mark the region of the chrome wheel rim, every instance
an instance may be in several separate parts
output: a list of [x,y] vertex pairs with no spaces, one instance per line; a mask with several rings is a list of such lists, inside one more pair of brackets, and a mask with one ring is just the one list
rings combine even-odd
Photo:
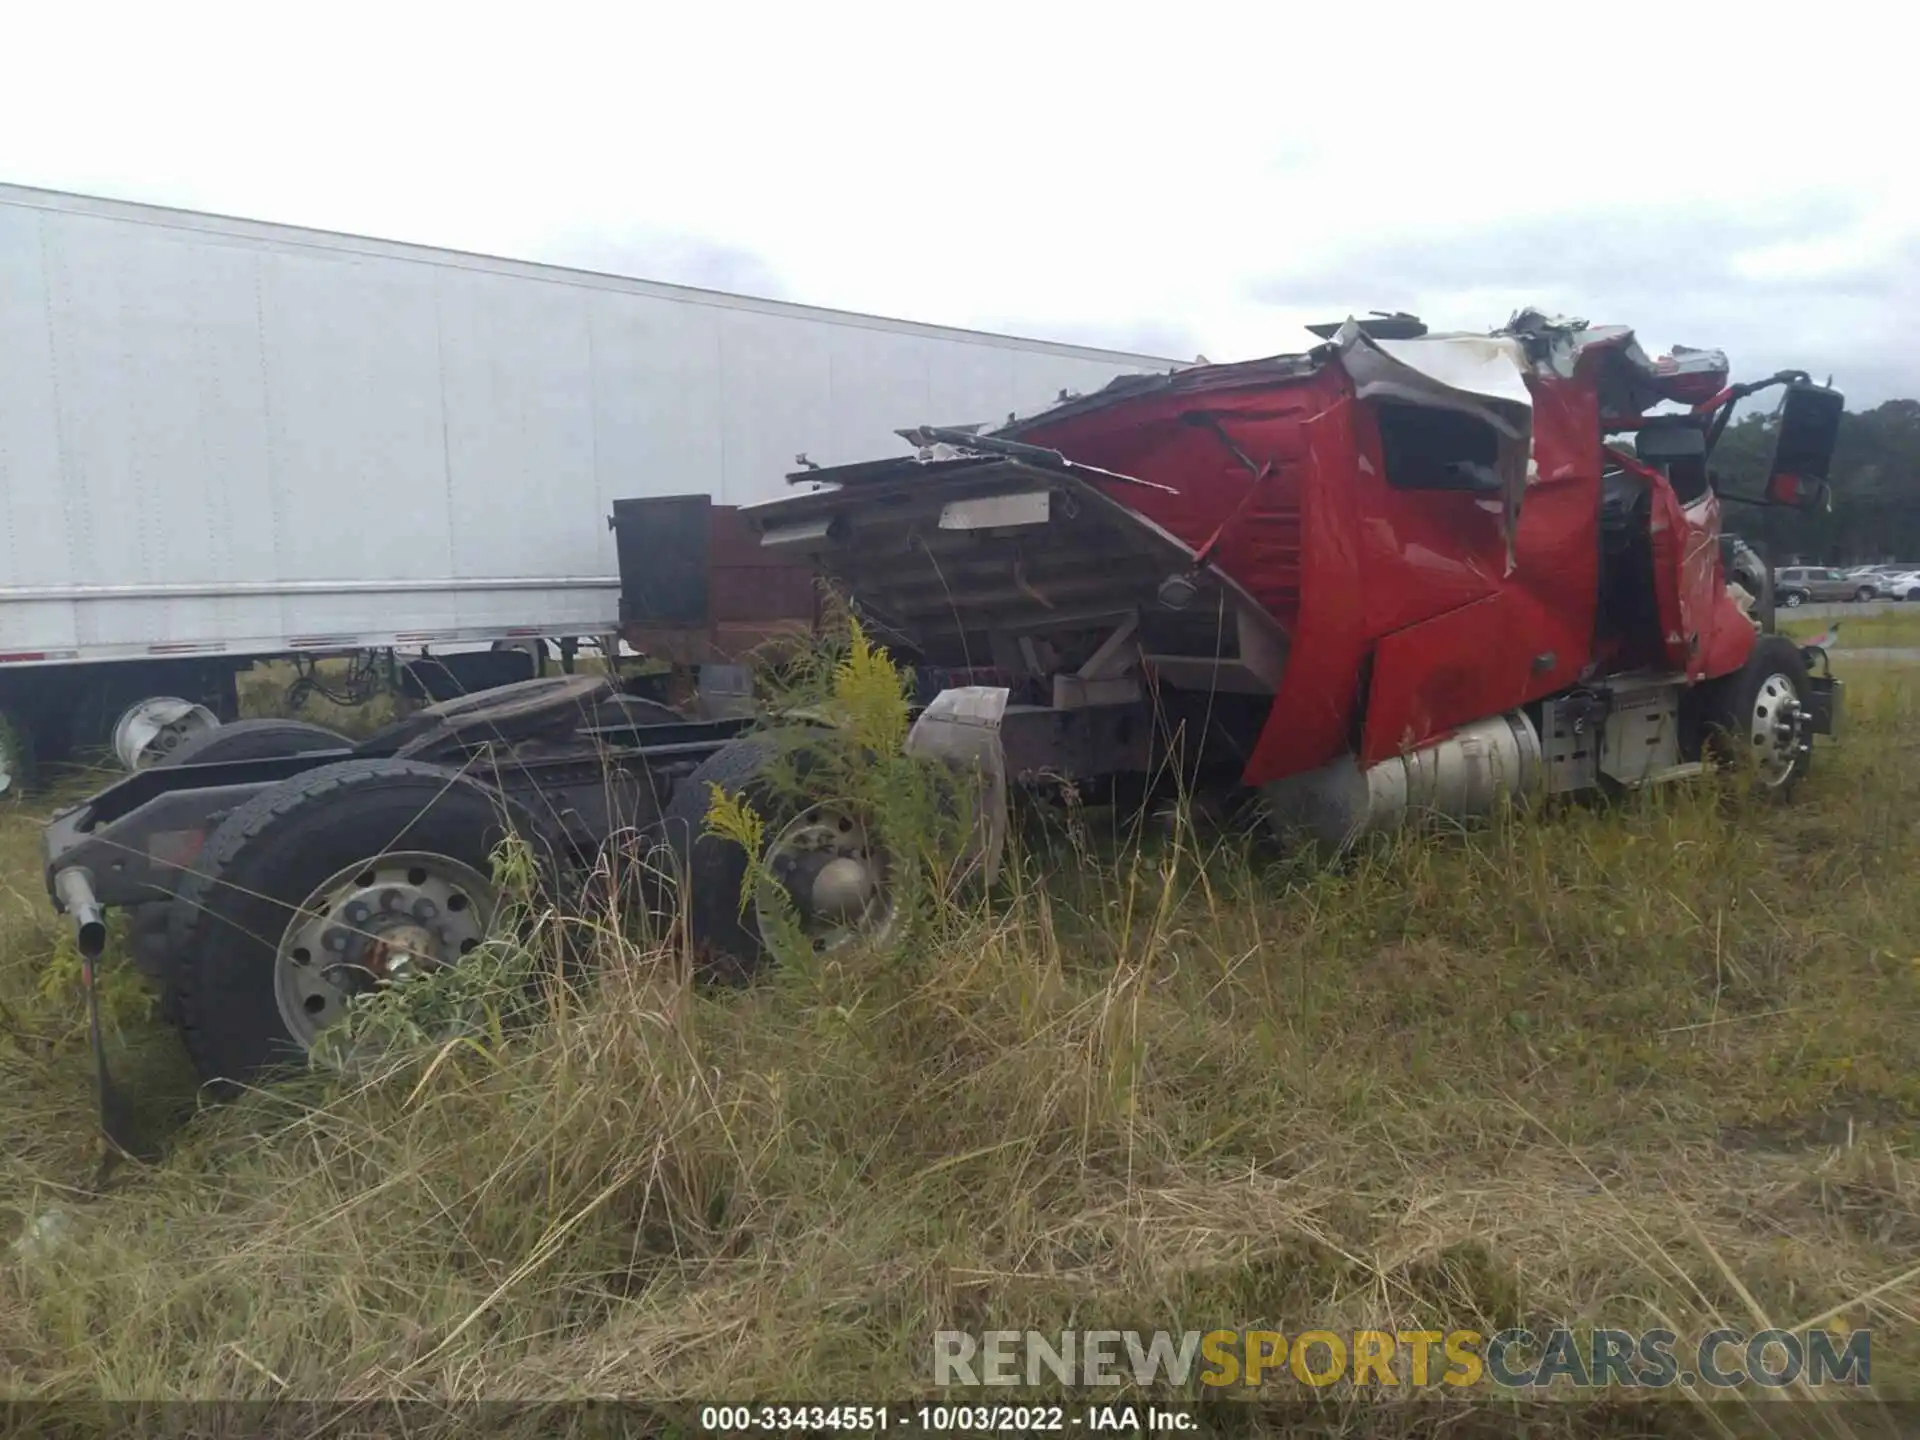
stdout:
[[860,940],[882,940],[896,921],[889,860],[861,818],[841,806],[824,804],[812,807],[782,829],[765,852],[762,881],[754,902],[754,917],[761,940],[775,956],[790,946],[791,922],[796,919],[807,954],[828,953]]
[[498,905],[490,882],[471,867],[447,856],[421,852],[393,852],[344,868],[315,888],[287,926],[276,949],[274,976],[276,1001],[287,1032],[311,1055],[320,1037],[344,1020],[354,997],[455,964],[485,939]]
[[1750,749],[1757,764],[1761,781],[1770,788],[1777,788],[1790,778],[1804,746],[1805,716],[1800,694],[1792,679],[1783,673],[1776,672],[1767,676],[1758,689],[1749,726]]

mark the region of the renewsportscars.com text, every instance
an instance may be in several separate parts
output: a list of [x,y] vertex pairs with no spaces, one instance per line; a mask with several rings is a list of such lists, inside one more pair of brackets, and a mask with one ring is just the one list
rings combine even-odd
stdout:
[[937,1332],[933,1344],[933,1377],[938,1386],[1186,1386],[1194,1381],[1207,1388],[1301,1385],[1320,1388],[1346,1382],[1356,1387],[1535,1390],[1549,1387],[1771,1389],[1793,1386],[1865,1388],[1871,1381],[1871,1331],[1836,1332],[1817,1328],[1801,1332],[1716,1330],[1689,1341],[1664,1328],[1639,1332],[1508,1329],[1490,1335],[1475,1331],[1188,1331]]

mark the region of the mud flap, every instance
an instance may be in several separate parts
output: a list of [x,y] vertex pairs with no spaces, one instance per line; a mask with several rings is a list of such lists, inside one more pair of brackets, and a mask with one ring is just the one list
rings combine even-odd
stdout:
[[1808,699],[1808,727],[1811,733],[1837,739],[1842,733],[1844,712],[1844,684],[1839,680],[1827,675],[1809,677],[1810,693]]
[[992,883],[1000,866],[1009,820],[1006,767],[1000,731],[1010,694],[1007,688],[972,686],[946,689],[937,694],[911,727],[904,749],[908,755],[942,761],[959,769],[974,769],[981,780],[976,802],[974,834],[962,858],[964,867],[979,866],[984,881]]

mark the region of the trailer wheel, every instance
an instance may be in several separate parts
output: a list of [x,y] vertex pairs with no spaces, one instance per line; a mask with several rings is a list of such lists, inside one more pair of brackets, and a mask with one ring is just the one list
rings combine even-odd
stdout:
[[1805,662],[1796,643],[1778,634],[1760,635],[1743,669],[1709,684],[1702,714],[1708,747],[1723,763],[1736,767],[1752,766],[1755,788],[1761,794],[1784,799],[1807,770],[1811,746],[1807,709],[1810,687]]
[[349,998],[378,984],[458,962],[487,936],[500,902],[490,877],[491,852],[511,828],[533,839],[538,834],[519,806],[466,776],[419,762],[379,759],[330,764],[263,791],[236,809],[211,836],[176,902],[185,916],[176,969],[181,1030],[202,1078],[222,1093],[308,1055],[320,1033],[343,1018]]
[[[803,777],[809,768],[804,741],[791,735],[743,737],[727,744],[678,784],[662,819],[679,868],[681,895],[696,972],[704,979],[743,984],[777,959],[782,938],[792,938],[774,923],[779,899],[772,886],[782,885],[800,922],[799,941],[822,954],[858,940],[884,939],[895,919],[888,858],[853,807],[832,800],[809,805],[769,784],[769,768],[782,755]],[[729,795],[743,796],[764,822],[762,865],[767,878],[743,911],[741,901],[749,857],[735,841],[706,833],[706,819],[715,785]]]
[[0,798],[20,796],[33,786],[37,769],[33,732],[22,717],[12,711],[0,711]]

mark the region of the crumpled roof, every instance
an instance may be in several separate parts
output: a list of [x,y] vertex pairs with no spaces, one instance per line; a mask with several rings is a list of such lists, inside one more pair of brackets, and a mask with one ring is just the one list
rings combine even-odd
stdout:
[[1374,393],[1390,394],[1394,383],[1381,372],[1399,366],[1502,407],[1531,407],[1523,379],[1529,373],[1571,378],[1580,362],[1595,350],[1615,357],[1602,373],[1602,407],[1607,413],[1639,413],[1661,402],[1657,381],[1682,366],[1727,369],[1723,353],[1675,346],[1673,357],[1655,361],[1642,349],[1631,326],[1596,324],[1526,306],[1492,332],[1442,332],[1409,339],[1387,339],[1368,335],[1359,321],[1350,317],[1327,343],[1305,353],[1276,355],[1234,364],[1177,366],[1167,371],[1116,377],[1100,390],[1065,398],[1035,413],[1009,417],[1002,427],[982,427],[984,433],[1013,437],[1034,426],[1162,390],[1206,389],[1273,382],[1307,375],[1334,363],[1368,372]]

